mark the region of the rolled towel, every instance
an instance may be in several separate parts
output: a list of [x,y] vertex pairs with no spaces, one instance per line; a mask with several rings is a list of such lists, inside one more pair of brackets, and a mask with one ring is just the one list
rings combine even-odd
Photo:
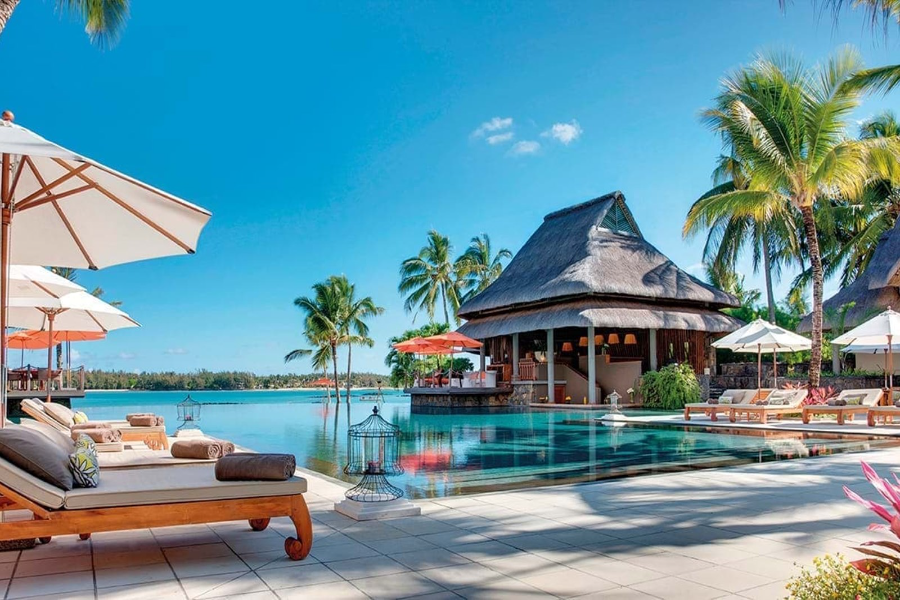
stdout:
[[126,415],[126,420],[130,422],[133,417],[150,416],[155,416],[155,414],[153,413],[148,413],[144,412],[146,413],[130,413]]
[[77,440],[78,436],[82,435],[86,435],[92,439],[95,443],[104,443],[117,442],[121,440],[122,435],[120,431],[116,429],[108,429],[97,428],[93,429],[80,429],[72,432],[72,436],[73,440]]
[[71,425],[70,430],[75,431],[86,429],[110,429],[112,428],[110,424],[105,422],[88,422],[86,423]]
[[220,481],[249,481],[260,480],[283,481],[293,476],[296,468],[296,461],[294,456],[290,454],[271,454],[235,453],[221,458],[216,462],[215,471],[216,479]]
[[235,451],[235,443],[226,440],[216,439],[214,440],[220,444],[221,444],[222,448],[222,456],[233,454]]
[[157,417],[154,415],[147,415],[145,416],[134,416],[128,420],[129,424],[133,427],[152,427],[157,426]]
[[158,426],[162,426],[165,424],[164,417],[160,416],[156,416],[156,425]]
[[711,398],[707,400],[707,403],[711,405],[718,405],[720,400]]
[[206,438],[196,438],[192,439],[180,440],[173,443],[171,447],[171,453],[173,457],[187,459],[197,459],[206,460],[219,458],[223,456],[223,449],[220,441]]

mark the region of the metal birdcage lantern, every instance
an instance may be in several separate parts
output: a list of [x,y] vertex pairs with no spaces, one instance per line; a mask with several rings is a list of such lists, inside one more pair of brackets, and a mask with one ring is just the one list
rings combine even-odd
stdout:
[[344,469],[344,473],[350,475],[359,475],[363,478],[357,485],[345,493],[346,498],[359,502],[387,502],[403,497],[403,491],[389,483],[385,477],[404,473],[399,461],[400,428],[381,418],[377,405],[369,417],[362,422],[348,428],[348,463]]
[[184,400],[177,405],[178,419],[182,424],[176,429],[180,430],[197,428],[196,422],[200,420],[201,404],[188,395]]

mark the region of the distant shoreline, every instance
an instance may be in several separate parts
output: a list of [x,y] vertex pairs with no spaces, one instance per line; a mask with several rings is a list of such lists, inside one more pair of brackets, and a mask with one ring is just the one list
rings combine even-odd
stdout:
[[[87,389],[86,392],[97,393],[126,392],[234,392],[273,392],[296,391],[334,391],[333,387],[287,387],[283,388],[247,389],[222,390],[220,389],[183,389],[161,390],[139,389]],[[376,392],[379,389],[376,387],[352,387],[350,391]],[[382,391],[398,391],[402,388],[386,387],[382,386]],[[341,393],[345,392],[347,388],[341,387]]]

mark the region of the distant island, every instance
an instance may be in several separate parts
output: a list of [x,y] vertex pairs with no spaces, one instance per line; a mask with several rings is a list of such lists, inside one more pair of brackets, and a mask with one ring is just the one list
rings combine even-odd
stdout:
[[[311,387],[312,383],[322,378],[322,374],[294,374],[258,375],[249,372],[229,371],[216,372],[204,370],[189,373],[161,372],[138,373],[122,371],[85,370],[85,389],[90,390],[129,390],[152,391],[207,390],[213,391],[230,390],[283,389]],[[351,386],[355,388],[377,387],[380,383],[387,387],[391,378],[387,375],[363,372],[351,374]],[[342,388],[347,384],[341,379],[340,384]]]

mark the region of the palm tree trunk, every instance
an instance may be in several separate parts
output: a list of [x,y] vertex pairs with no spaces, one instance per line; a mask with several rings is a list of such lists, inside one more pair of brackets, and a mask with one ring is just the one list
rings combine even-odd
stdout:
[[768,321],[774,324],[776,319],[775,304],[771,271],[771,261],[767,239],[763,239],[762,243],[763,263],[765,278],[768,309]]
[[339,404],[340,402],[340,390],[338,378],[338,371],[337,348],[337,343],[331,343],[334,378],[334,386],[336,394],[336,403]]
[[351,364],[352,344],[348,343],[347,345],[348,349],[347,373],[346,392],[346,401],[348,405],[350,404],[351,386]]
[[[327,404],[330,404],[331,399],[330,394],[330,389],[327,385],[325,386],[327,397]],[[323,376],[327,381],[327,367],[323,367]]]
[[812,206],[803,204],[800,208],[807,240],[808,253],[812,270],[813,296],[811,337],[812,341],[809,375],[809,387],[818,387],[820,382],[823,336],[823,270],[813,210]]
[[448,326],[450,325],[447,305],[446,290],[442,285],[441,289],[442,301],[443,305],[443,309],[445,317],[445,321]]
[[4,30],[8,21],[12,15],[20,0],[0,0],[0,34]]

